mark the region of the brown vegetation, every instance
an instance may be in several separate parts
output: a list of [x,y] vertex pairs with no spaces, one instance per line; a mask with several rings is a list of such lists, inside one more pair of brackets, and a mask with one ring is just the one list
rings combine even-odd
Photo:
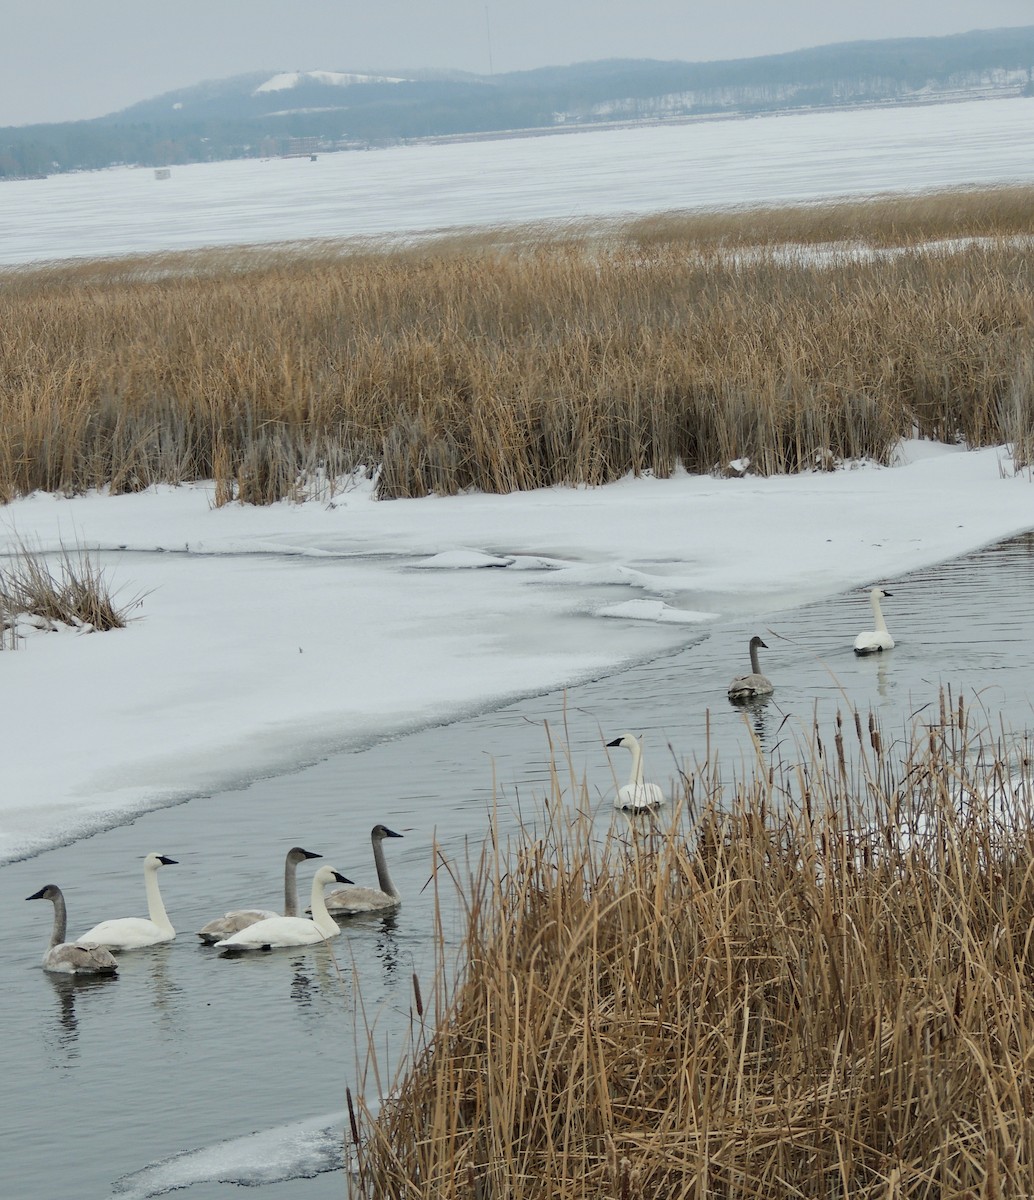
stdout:
[[38,627],[51,628],[63,625],[90,631],[102,631],[125,627],[129,611],[139,602],[139,597],[126,604],[116,603],[103,571],[95,565],[85,550],[63,550],[55,557],[21,544],[6,565],[0,565],[0,648],[16,646],[16,623],[21,618],[31,618]]
[[[512,854],[491,845],[463,889],[470,924],[460,982],[433,1017],[417,1007],[415,1047],[395,1093],[374,1123],[355,1104],[359,1194],[383,1198],[551,1200],[800,1197],[1008,1197],[1034,1194],[1034,846],[1028,772],[1001,738],[972,728],[962,703],[943,699],[898,745],[888,749],[875,721],[838,722],[827,745],[815,730],[797,762],[767,761],[760,749],[753,778],[728,782],[707,762],[687,773],[681,810],[671,826],[605,835],[554,788],[544,833],[526,833]],[[1026,793],[1015,794],[1005,782],[1019,770]]]
[[1002,191],[763,212],[654,217],[612,227],[489,233],[382,250],[333,247],[216,252],[4,272],[0,281],[0,501],[38,489],[69,493],[101,485],[125,492],[164,482],[215,479],[218,499],[262,503],[301,494],[359,468],[377,470],[381,497],[606,482],[630,472],[714,471],[743,456],[761,473],[794,472],[865,456],[884,462],[898,436],[914,432],[977,446],[1014,440],[1029,458],[1032,427],[1034,213],[1029,190]]

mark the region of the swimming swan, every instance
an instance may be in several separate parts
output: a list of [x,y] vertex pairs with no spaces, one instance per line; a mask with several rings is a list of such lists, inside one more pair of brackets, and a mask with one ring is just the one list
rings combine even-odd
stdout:
[[57,885],[49,884],[30,896],[26,900],[50,899],[54,906],[54,917],[53,930],[49,945],[42,959],[42,965],[45,970],[57,973],[89,975],[115,975],[118,968],[117,959],[105,948],[89,948],[65,941],[66,931],[66,906],[62,891]]
[[735,677],[728,687],[728,698],[734,702],[741,702],[772,694],[774,687],[770,680],[761,673],[758,658],[758,648],[769,648],[758,635],[750,639],[749,648],[751,667],[751,674]]
[[394,909],[401,905],[401,896],[391,879],[384,856],[382,844],[384,838],[399,838],[404,836],[379,823],[370,831],[379,889],[355,885],[330,892],[326,898],[326,904],[329,912],[336,915],[350,915]]
[[[207,945],[212,945],[259,921],[281,915],[270,910],[254,909],[242,909],[228,912],[222,917],[214,919],[197,932],[197,936]],[[284,916],[298,916],[296,869],[300,862],[322,856],[296,846],[290,849],[286,855],[284,874]]]
[[162,865],[176,865],[177,861],[156,853],[149,853],[144,860],[144,872],[149,918],[128,917],[103,921],[75,940],[79,946],[102,946],[112,949],[128,950],[145,947],[171,940],[175,937],[175,931],[167,915],[158,886],[157,873]]
[[875,630],[860,633],[854,641],[854,652],[858,655],[866,655],[893,648],[895,643],[887,628],[880,605],[880,598],[889,597],[893,594],[874,586],[870,591],[870,600],[873,611]]
[[632,767],[629,782],[618,790],[614,803],[615,808],[628,812],[645,812],[662,805],[665,799],[662,789],[656,784],[643,782],[641,740],[634,735],[626,732],[607,744],[608,748],[622,746],[630,750],[632,757]]
[[352,881],[340,874],[332,866],[324,865],[316,871],[312,881],[311,902],[312,919],[298,916],[276,916],[259,921],[216,943],[230,951],[267,950],[277,947],[292,947],[316,944],[338,935],[341,930],[328,912],[324,896],[324,888],[328,883],[337,882],[348,884]]

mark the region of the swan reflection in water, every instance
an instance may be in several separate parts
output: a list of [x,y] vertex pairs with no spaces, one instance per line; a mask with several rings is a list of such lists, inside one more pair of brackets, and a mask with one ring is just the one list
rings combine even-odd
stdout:
[[[76,1007],[83,1002],[84,994],[113,985],[118,986],[114,976],[72,976],[46,973],[45,977],[53,988],[58,1002],[58,1009],[56,1029],[56,1045],[62,1052],[66,1060],[79,1058],[78,1046],[80,1014]],[[59,1065],[68,1065],[66,1061]]]

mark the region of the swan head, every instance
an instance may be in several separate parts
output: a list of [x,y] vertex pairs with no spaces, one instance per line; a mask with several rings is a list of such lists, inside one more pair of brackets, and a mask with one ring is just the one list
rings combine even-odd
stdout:
[[870,591],[870,597],[874,599],[878,599],[890,597],[894,594],[880,587],[873,587]]
[[314,884],[325,885],[333,882],[347,884],[353,884],[352,880],[344,876],[332,867],[328,865],[324,865],[318,869],[314,876]]
[[297,846],[290,849],[287,855],[287,860],[292,864],[296,865],[306,860],[323,857],[320,854],[308,851]]
[[760,636],[755,635],[751,639],[749,645],[751,649],[762,648],[769,649]]
[[400,838],[404,836],[388,828],[382,824],[378,824],[371,830],[371,837],[377,840],[381,840],[387,837],[394,838]]
[[155,853],[149,853],[144,860],[144,864],[145,870],[155,871],[160,867],[164,865],[177,865],[178,860],[174,860],[166,856]]
[[632,748],[639,745],[639,740],[633,733],[625,732],[615,739],[605,744],[607,748],[620,747]]
[[63,897],[60,888],[56,885],[48,884],[30,896],[25,899],[30,900],[47,899],[52,901],[56,901]]

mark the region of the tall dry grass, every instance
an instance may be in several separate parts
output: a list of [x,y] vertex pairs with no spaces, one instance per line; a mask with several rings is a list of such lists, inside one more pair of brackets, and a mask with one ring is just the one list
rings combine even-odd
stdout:
[[[215,479],[218,501],[265,502],[308,494],[313,486],[363,468],[376,471],[382,497],[602,483],[631,472],[720,471],[731,459],[748,458],[760,473],[794,472],[865,456],[884,461],[901,434],[920,434],[979,445],[1031,438],[1030,348],[1034,323],[1034,208],[1026,191],[843,207],[656,219],[610,228],[474,235],[390,250],[324,248],[177,256],[4,272],[0,284],[0,501],[39,489],[71,493],[100,485],[127,492],[157,483]],[[895,250],[859,256],[858,242]],[[929,246],[932,236],[973,240]]]
[[511,853],[492,843],[461,888],[469,924],[460,982],[435,1013],[418,1011],[412,1057],[377,1121],[355,1117],[360,1146],[355,1192],[380,1198],[551,1200],[800,1197],[1014,1197],[1034,1195],[1034,844],[1026,753],[969,718],[961,701],[942,705],[891,748],[874,720],[838,720],[825,742],[816,730],[794,761],[759,760],[749,778],[724,781],[714,763],[688,769],[681,811],[669,825],[605,836],[555,788],[543,831],[527,833]]
[[48,629],[62,625],[89,631],[104,631],[126,627],[131,610],[141,601],[139,595],[126,603],[118,601],[104,572],[83,548],[64,548],[58,555],[49,555],[20,542],[15,552],[6,562],[0,562],[0,646],[14,647],[17,641],[16,622],[23,617],[33,618],[38,625]]

